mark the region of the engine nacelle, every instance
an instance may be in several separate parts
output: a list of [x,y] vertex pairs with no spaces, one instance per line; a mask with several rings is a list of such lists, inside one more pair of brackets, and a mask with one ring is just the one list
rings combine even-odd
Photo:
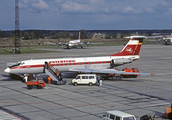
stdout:
[[117,59],[112,59],[111,62],[110,66],[113,67],[114,67],[125,64],[130,63],[133,61],[131,58],[115,58]]

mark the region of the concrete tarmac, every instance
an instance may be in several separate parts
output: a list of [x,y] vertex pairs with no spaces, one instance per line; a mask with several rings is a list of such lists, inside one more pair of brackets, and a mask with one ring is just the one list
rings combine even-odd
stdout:
[[5,111],[21,118],[30,120],[100,120],[105,112],[111,110],[120,110],[132,114],[136,116],[138,120],[142,116],[146,114],[155,113],[156,115],[156,119],[161,119],[160,116],[162,116],[165,111],[165,107],[169,106],[172,102],[172,78],[171,80],[172,74],[171,70],[172,66],[172,56],[171,52],[172,50],[172,46],[156,45],[143,45],[140,54],[141,58],[131,64],[123,65],[118,68],[121,69],[127,67],[131,68],[135,67],[139,68],[140,72],[155,73],[155,76],[140,76],[137,78],[124,78],[121,80],[104,80],[102,86],[98,86],[94,85],[93,86],[83,85],[74,86],[70,84],[72,78],[67,78],[69,84],[63,85],[49,85],[48,83],[44,89],[39,89],[33,88],[32,90],[28,90],[26,84],[18,80],[11,79],[7,73],[3,73],[7,62],[16,62],[21,60],[43,58],[77,57],[92,56],[103,56],[110,55],[117,52],[121,50],[125,46],[120,46],[88,47],[84,49],[74,49],[70,50],[64,49],[54,49],[55,53],[27,54],[0,55],[0,108]]

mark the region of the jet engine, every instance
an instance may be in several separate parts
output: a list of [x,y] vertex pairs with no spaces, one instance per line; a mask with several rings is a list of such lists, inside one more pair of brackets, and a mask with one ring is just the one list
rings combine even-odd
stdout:
[[117,59],[112,59],[110,65],[112,67],[114,67],[125,64],[130,63],[133,61],[131,58],[115,58]]

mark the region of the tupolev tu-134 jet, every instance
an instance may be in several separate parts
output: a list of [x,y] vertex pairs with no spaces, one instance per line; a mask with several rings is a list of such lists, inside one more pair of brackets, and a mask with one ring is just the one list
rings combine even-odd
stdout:
[[39,74],[44,72],[44,67],[45,63],[47,63],[51,62],[51,64],[54,68],[58,69],[59,72],[64,72],[69,71],[87,73],[106,74],[126,74],[153,75],[149,73],[133,73],[129,72],[121,71],[114,69],[115,67],[126,64],[131,63],[136,60],[140,58],[139,53],[142,45],[143,39],[148,38],[145,36],[131,36],[125,38],[130,38],[129,42],[127,43],[123,49],[119,52],[108,56],[94,57],[85,57],[69,58],[65,58],[45,59],[35,59],[20,61],[15,64],[12,65],[7,67],[4,71],[7,73],[12,74],[24,75],[25,74]]

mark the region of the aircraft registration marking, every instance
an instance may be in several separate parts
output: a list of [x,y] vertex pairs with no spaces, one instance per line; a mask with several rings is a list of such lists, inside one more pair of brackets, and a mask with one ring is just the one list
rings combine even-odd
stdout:
[[57,61],[49,61],[52,63],[72,63],[76,61],[74,60],[61,60]]

